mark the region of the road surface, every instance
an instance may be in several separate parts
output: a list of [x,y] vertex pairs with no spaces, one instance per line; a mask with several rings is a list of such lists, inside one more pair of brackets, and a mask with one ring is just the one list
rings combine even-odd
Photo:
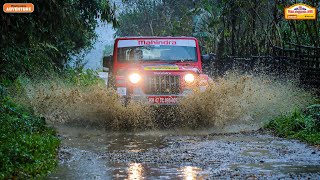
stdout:
[[62,146],[59,153],[59,167],[46,178],[51,179],[215,179],[227,178],[238,179],[280,179],[320,179],[320,150],[295,140],[288,140],[272,136],[268,133],[256,131],[255,132],[239,133],[215,134],[209,131],[205,132],[167,131],[153,131],[134,133],[114,133],[108,132],[102,129],[90,127],[79,127],[60,125],[56,127],[62,140]]

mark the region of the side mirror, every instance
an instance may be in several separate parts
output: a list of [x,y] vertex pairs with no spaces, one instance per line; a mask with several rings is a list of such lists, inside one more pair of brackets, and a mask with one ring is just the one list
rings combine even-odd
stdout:
[[111,55],[103,57],[103,71],[110,71],[112,69],[113,65],[113,57],[114,56]]
[[201,56],[201,61],[204,63],[209,63],[210,61],[210,55],[206,54],[202,55]]

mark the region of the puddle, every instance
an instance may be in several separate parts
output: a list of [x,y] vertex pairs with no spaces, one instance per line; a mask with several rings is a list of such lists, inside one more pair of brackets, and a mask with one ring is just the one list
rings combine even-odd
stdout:
[[[114,171],[113,177],[119,178],[123,179],[122,178],[131,180],[136,179],[171,179],[175,177],[181,179],[189,180],[198,179],[203,179],[208,176],[204,174],[200,168],[189,166],[180,167],[174,166],[159,166],[155,164],[130,163],[129,165],[128,163],[126,168],[119,168],[119,170],[118,171]],[[117,167],[121,167],[118,163]]]
[[284,163],[263,163],[259,162],[254,164],[235,164],[230,166],[230,169],[238,171],[251,172],[256,172],[254,173],[260,172],[265,173],[270,172],[274,173],[287,174],[292,173],[296,174],[307,173],[319,173],[320,171],[320,165],[303,165]]
[[115,151],[128,150],[134,152],[144,151],[150,148],[161,148],[166,146],[163,142],[162,136],[149,134],[120,133],[114,132],[108,132],[103,129],[90,127],[89,128],[81,127],[76,127],[64,126],[62,125],[58,127],[59,134],[62,134],[62,144],[67,146],[95,152],[101,152],[108,151],[110,152]]
[[199,168],[191,166],[182,166],[184,167],[175,166],[151,164],[135,163],[136,162],[128,163],[110,163],[99,160],[92,160],[91,164],[88,159],[84,161],[88,161],[80,167],[81,161],[70,163],[67,165],[61,165],[51,174],[46,178],[51,179],[66,179],[70,180],[75,179],[126,179],[130,180],[147,179],[174,179],[172,178],[188,180],[201,179],[206,179],[208,176],[208,172],[204,172]]
[[62,147],[59,154],[60,162],[58,168],[47,177],[47,179],[187,179],[185,180],[198,179],[242,178],[246,179],[250,175],[255,175],[251,177],[273,178],[290,177],[293,173],[295,177],[300,177],[301,174],[307,174],[311,179],[320,178],[320,151],[299,142],[256,133],[242,134],[209,135],[213,132],[211,132],[189,135],[185,133],[169,131],[148,131],[136,133],[121,133],[109,132],[102,129],[90,127],[72,127],[60,125],[57,128],[62,140]]
[[255,149],[256,150],[250,149],[252,150],[246,150],[241,153],[241,155],[248,156],[261,156],[270,157],[271,155],[271,153],[267,150],[265,150],[261,149],[263,150]]
[[105,152],[125,152],[137,153],[146,151],[153,148],[160,149],[171,145],[169,143],[165,145],[163,132],[159,133],[146,132],[133,134],[134,133],[116,133],[108,132],[102,129],[97,128],[73,127],[60,125],[56,127],[61,135],[62,143],[66,148],[61,150],[60,155],[60,162],[59,167],[46,178],[51,179],[130,179],[171,179],[175,177],[179,179],[184,179],[188,180],[195,179],[204,179],[207,175],[200,168],[191,166],[160,165],[153,163],[143,163],[131,162],[127,163],[121,162],[111,162],[102,155]]
[[128,134],[122,135],[116,135],[110,136],[108,137],[113,139],[109,140],[109,144],[106,149],[110,152],[114,151],[125,150],[131,152],[139,152],[144,151],[150,148],[161,148],[165,147],[165,145],[160,137],[152,136],[145,136]]

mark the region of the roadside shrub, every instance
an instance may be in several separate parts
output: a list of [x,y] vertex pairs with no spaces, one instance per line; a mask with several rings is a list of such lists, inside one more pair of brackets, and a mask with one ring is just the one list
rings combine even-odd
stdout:
[[320,104],[315,104],[308,107],[304,110],[295,109],[294,111],[289,114],[279,116],[268,123],[265,127],[274,131],[278,136],[282,137],[293,138],[297,139],[313,144],[320,145],[320,124],[319,120],[320,110]]
[[63,80],[65,83],[69,83],[73,85],[82,86],[88,86],[97,84],[102,83],[103,85],[103,80],[99,78],[98,79],[98,74],[96,71],[89,69],[83,70],[85,69],[79,68],[81,69],[70,69],[72,68],[65,70],[62,76]]
[[0,179],[28,179],[43,176],[56,166],[57,162],[56,156],[57,154],[57,149],[60,143],[58,139],[55,135],[55,131],[47,127],[44,118],[34,116],[25,109],[12,102],[9,97],[1,96],[0,115]]

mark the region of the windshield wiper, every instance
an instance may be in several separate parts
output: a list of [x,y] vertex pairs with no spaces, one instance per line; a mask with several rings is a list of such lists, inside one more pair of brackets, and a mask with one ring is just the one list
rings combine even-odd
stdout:
[[143,60],[139,60],[139,62],[162,62],[171,64],[179,62],[195,62],[195,60],[189,59],[173,60],[157,59],[145,59]]
[[182,59],[180,60],[174,60],[166,61],[170,64],[180,62],[186,62],[195,61],[191,59]]
[[144,60],[141,61],[163,61],[165,60],[157,59],[146,59]]

